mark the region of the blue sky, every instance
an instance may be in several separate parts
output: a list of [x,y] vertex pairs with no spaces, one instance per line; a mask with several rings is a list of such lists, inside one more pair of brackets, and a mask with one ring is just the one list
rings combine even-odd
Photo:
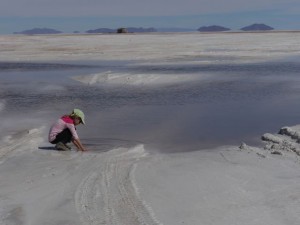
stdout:
[[65,32],[71,32],[75,31],[85,32],[86,30],[106,27],[109,28],[128,27],[132,26],[137,27],[151,27],[160,28],[171,27],[190,28],[197,29],[202,26],[215,25],[221,25],[236,30],[248,25],[255,23],[264,23],[280,30],[300,30],[300,0],[222,0],[118,0],[1,0],[0,15],[0,34],[7,34],[37,27],[41,28],[44,27],[56,29]]

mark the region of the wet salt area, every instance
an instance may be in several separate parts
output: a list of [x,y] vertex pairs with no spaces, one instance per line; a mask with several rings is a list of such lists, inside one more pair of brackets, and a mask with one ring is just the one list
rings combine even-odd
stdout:
[[3,71],[25,71],[48,70],[67,69],[72,69],[89,67],[90,66],[84,65],[75,65],[69,64],[49,63],[37,63],[19,62],[0,62],[0,70]]
[[[10,115],[10,120],[18,120],[22,118],[22,124],[37,126],[41,124],[48,126],[59,116],[76,107],[82,109],[87,115],[87,126],[77,128],[85,144],[93,149],[93,142],[104,147],[98,151],[104,151],[109,146],[115,145],[112,140],[121,140],[116,142],[125,146],[132,143],[144,143],[148,148],[168,152],[197,150],[203,148],[211,148],[221,145],[235,145],[244,142],[255,145],[259,145],[261,134],[267,131],[277,130],[280,126],[298,123],[300,110],[299,103],[300,79],[298,74],[300,64],[294,61],[283,61],[277,62],[234,64],[215,63],[208,65],[180,64],[173,65],[147,64],[131,61],[124,62],[110,61],[65,63],[22,63],[0,64],[0,93],[2,117]],[[111,77],[121,76],[142,75],[146,77],[154,73],[167,79],[169,75],[177,74],[183,82],[167,84],[163,86],[131,85],[124,83],[113,85],[97,83],[83,83],[73,79],[74,76],[80,76],[79,80],[87,77],[91,74],[104,74],[108,72]],[[194,80],[183,80],[191,73]],[[2,131],[6,128],[4,123]]]
[[187,67],[184,65],[177,64],[175,65],[147,65],[141,66],[132,69],[136,72],[149,72],[147,73],[156,72],[161,72],[174,74],[175,73],[185,73],[205,72],[224,73],[228,72],[235,73],[245,73],[249,72],[251,76],[259,75],[257,76],[266,75],[274,75],[283,76],[279,73],[287,73],[298,72],[300,68],[299,62],[276,62],[254,63],[249,63],[231,64],[227,62],[226,64],[214,64],[208,65],[204,64],[196,65],[190,65]]

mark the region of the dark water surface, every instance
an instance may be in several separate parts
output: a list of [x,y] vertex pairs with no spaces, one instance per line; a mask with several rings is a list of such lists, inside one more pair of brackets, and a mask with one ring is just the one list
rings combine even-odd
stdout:
[[[137,143],[145,143],[148,148],[167,152],[174,151],[189,151],[215,147],[221,145],[237,145],[243,142],[254,145],[260,145],[260,136],[266,132],[275,132],[285,125],[294,125],[299,123],[300,108],[299,104],[300,96],[300,64],[296,61],[282,61],[276,62],[239,64],[183,65],[148,65],[128,64],[128,62],[109,62],[45,63],[0,63],[0,102],[4,106],[0,112],[1,118],[7,122],[1,125],[1,129],[17,130],[21,126],[36,126],[43,125],[48,126],[62,114],[69,113],[74,107],[82,109],[86,114],[87,125],[78,128],[79,133],[85,143],[95,149],[99,146],[103,150],[107,145],[116,146],[120,143],[129,145]],[[200,79],[196,82],[170,86],[146,88],[142,87],[117,87],[93,86],[80,83],[69,77],[108,71],[138,74],[158,73],[162,76],[166,74],[179,74],[183,76],[187,74],[210,74],[211,79]]]

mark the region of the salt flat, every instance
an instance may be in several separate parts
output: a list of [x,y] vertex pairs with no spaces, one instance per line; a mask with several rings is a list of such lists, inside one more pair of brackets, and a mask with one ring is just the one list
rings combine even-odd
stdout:
[[42,128],[18,134],[1,141],[1,160],[0,169],[1,183],[0,212],[1,224],[147,224],[240,224],[251,225],[264,223],[269,224],[297,224],[299,220],[299,192],[300,188],[299,167],[299,156],[285,146],[278,144],[276,150],[281,154],[272,154],[273,150],[256,148],[244,145],[240,147],[229,146],[211,150],[202,150],[197,152],[165,154],[160,153],[152,154],[147,153],[142,144],[130,148],[120,147],[103,152],[58,152],[51,150],[41,150],[36,147],[43,145]]
[[204,34],[199,33],[167,34],[137,34],[115,35],[56,35],[28,36],[16,35],[0,36],[1,53],[0,61],[39,61],[80,60],[153,60],[156,62],[164,62],[173,59],[184,59],[199,57],[199,59],[209,56],[237,57],[239,61],[265,60],[270,57],[278,57],[295,55],[299,54],[299,39],[300,33],[269,33],[238,33]]
[[[131,136],[142,139],[129,141],[115,138],[114,134],[119,131],[126,137],[128,126],[124,117],[119,118],[124,112],[118,113],[115,106],[99,113],[97,107],[88,105],[84,110],[96,110],[87,114],[91,118],[82,135],[90,151],[83,153],[75,151],[65,152],[55,151],[47,141],[47,134],[51,120],[62,110],[77,104],[82,104],[80,98],[92,105],[97,105],[98,97],[92,101],[87,99],[86,95],[77,95],[71,98],[74,102],[65,102],[61,99],[64,93],[70,90],[100,90],[106,93],[121,87],[131,94],[138,88],[148,88],[146,94],[150,95],[152,90],[167,89],[172,85],[200,82],[211,79],[215,81],[221,78],[206,72],[197,77],[194,71],[183,77],[180,73],[170,73],[162,77],[159,72],[147,73],[137,73],[107,71],[80,75],[66,70],[68,77],[64,77],[61,83],[39,80],[39,71],[35,72],[36,83],[30,84],[25,83],[19,84],[17,79],[23,76],[3,76],[0,85],[0,114],[3,121],[0,126],[0,224],[11,225],[21,224],[30,225],[88,225],[92,224],[123,225],[177,225],[181,224],[196,225],[208,224],[219,225],[258,225],[262,224],[291,225],[300,224],[300,185],[299,126],[279,127],[263,135],[264,142],[259,146],[254,147],[246,144],[222,146],[211,149],[199,148],[192,151],[168,152],[153,150],[151,144],[141,141],[144,136],[165,139],[164,133],[173,134],[170,138],[175,143],[180,142],[182,136],[176,136],[179,127],[170,122],[178,120],[176,116],[161,126],[151,121],[148,132],[138,132],[134,130]],[[233,64],[282,60],[295,60],[300,54],[299,33],[251,33],[227,34],[158,34],[90,35],[0,36],[0,61],[18,63],[35,62],[68,63],[76,65],[82,62],[102,60],[125,61],[133,66],[138,65],[150,66],[153,71],[153,65],[174,66],[178,62],[188,65]],[[127,115],[132,114],[136,118],[136,108],[142,112],[144,106],[129,106]],[[291,91],[297,93],[297,76],[293,76],[294,84]],[[271,80],[258,77],[259,81],[268,85]],[[32,99],[39,108],[24,103]],[[26,96],[31,99],[22,99],[23,90],[30,91]],[[285,107],[284,111],[289,114],[294,107]],[[114,130],[110,127],[115,119],[118,124]],[[222,81],[227,79],[234,80],[235,77],[222,77]],[[181,110],[184,111],[185,101],[181,101]],[[282,77],[281,81],[291,79],[288,77]],[[20,88],[20,93],[12,89]],[[106,102],[110,102],[116,99],[110,98]],[[105,124],[105,120],[109,120],[111,124]],[[54,102],[47,96],[55,98]],[[94,134],[93,139],[87,135]],[[183,126],[184,122],[176,121]],[[204,132],[209,128],[203,127]],[[138,123],[144,122],[141,118]],[[84,85],[85,89],[79,88]]]

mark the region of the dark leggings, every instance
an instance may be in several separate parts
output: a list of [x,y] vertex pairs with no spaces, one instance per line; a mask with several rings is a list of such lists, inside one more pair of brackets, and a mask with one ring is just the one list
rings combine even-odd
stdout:
[[56,144],[60,142],[64,143],[65,144],[71,142],[72,138],[72,135],[69,129],[67,128],[65,129],[60,133],[56,136],[55,140],[50,143],[55,144]]

